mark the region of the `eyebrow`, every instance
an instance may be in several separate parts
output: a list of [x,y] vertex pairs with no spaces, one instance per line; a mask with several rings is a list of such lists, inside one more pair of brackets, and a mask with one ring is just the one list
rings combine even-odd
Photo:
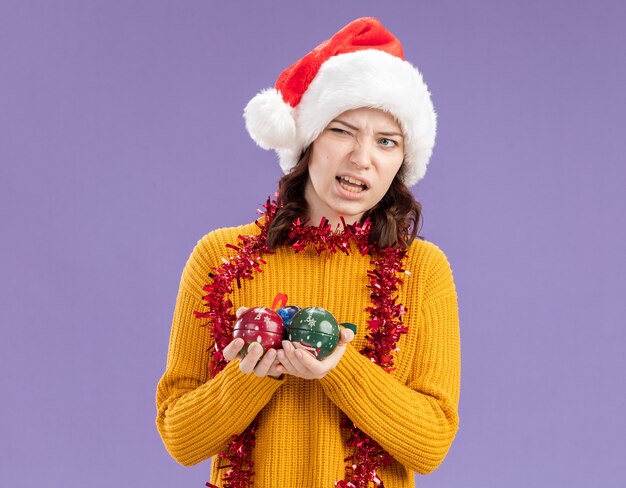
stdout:
[[[404,137],[402,133],[394,132],[389,132],[381,131],[376,133],[378,134],[378,135],[399,137],[403,139]],[[344,125],[352,129],[353,130],[357,131],[361,130],[359,128],[339,119],[333,119],[330,123],[336,122]]]

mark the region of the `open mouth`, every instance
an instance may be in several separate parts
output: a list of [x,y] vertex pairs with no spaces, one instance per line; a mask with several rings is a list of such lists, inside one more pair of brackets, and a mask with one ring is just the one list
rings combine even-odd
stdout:
[[354,193],[359,193],[368,189],[367,185],[360,181],[354,178],[346,176],[337,176],[336,179],[341,187],[345,190]]

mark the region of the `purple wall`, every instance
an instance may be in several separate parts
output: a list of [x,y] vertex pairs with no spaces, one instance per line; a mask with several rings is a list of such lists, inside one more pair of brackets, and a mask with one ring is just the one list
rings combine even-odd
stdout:
[[426,179],[414,191],[425,207],[424,235],[448,253],[459,291],[463,349],[461,429],[444,465],[432,475],[416,479],[419,487],[617,487],[626,484],[625,299],[625,164],[626,8],[622,0],[589,2],[551,1],[395,2],[369,1],[273,2],[73,1],[41,2],[13,0],[0,3],[0,118],[1,318],[0,485],[4,487],[201,487],[208,478],[209,462],[185,469],[168,457],[155,428],[154,388],[164,368],[170,325],[180,273],[195,242],[212,228],[252,221],[257,206],[274,190],[279,171],[274,154],[258,149],[246,133],[240,113],[257,90],[271,86],[281,70],[353,18],[374,14],[403,41],[408,59],[420,66],[432,91],[440,123],[438,143]]

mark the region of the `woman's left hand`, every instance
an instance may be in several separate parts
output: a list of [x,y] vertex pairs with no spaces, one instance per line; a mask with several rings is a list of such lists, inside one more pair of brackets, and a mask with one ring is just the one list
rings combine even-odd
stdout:
[[354,338],[354,334],[351,329],[342,328],[339,342],[334,352],[323,360],[319,361],[309,352],[304,349],[298,349],[294,343],[287,341],[282,341],[283,349],[277,351],[277,356],[279,361],[285,369],[285,373],[305,379],[320,379],[325,376],[328,372],[335,368],[343,355],[347,346]]

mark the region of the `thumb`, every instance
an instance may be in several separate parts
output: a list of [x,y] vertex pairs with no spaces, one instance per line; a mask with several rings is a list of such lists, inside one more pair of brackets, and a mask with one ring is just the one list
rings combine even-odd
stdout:
[[340,332],[340,344],[346,344],[351,342],[354,338],[354,332],[350,329],[346,328],[342,328]]

